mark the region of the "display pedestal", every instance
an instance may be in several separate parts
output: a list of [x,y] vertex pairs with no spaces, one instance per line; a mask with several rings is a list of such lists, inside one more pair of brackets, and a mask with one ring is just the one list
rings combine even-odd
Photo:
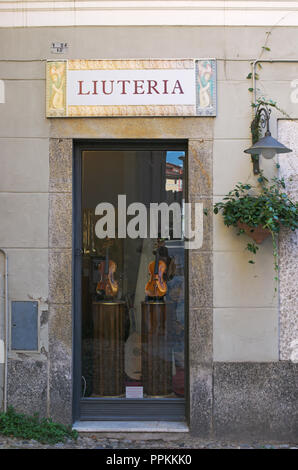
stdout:
[[171,334],[170,320],[171,320],[169,312],[167,312],[167,305],[163,302],[142,302],[142,377],[144,393],[150,397],[162,397],[171,394],[172,390],[172,355],[169,335]]
[[99,301],[92,303],[93,327],[93,396],[120,396],[124,394],[124,342],[125,330],[125,303],[120,301]]

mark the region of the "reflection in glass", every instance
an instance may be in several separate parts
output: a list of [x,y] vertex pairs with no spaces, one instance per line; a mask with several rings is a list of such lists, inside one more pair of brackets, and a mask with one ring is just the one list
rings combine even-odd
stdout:
[[[157,238],[150,238],[150,222],[149,209],[150,203],[178,203],[182,209],[184,198],[184,161],[185,155],[183,151],[141,150],[114,151],[110,150],[89,150],[82,153],[82,247],[83,251],[82,272],[82,364],[83,385],[82,397],[124,397],[149,398],[154,397],[175,398],[184,396],[184,365],[185,271],[184,244],[182,236],[174,238],[173,219],[169,219],[169,238],[161,238],[161,219],[158,223]],[[144,238],[118,237],[119,219],[118,195],[126,195],[126,205],[140,201],[148,210],[148,236]],[[102,202],[112,203],[115,209],[115,238],[100,239],[96,235],[95,226],[101,216],[95,214],[95,208]],[[126,215],[128,224],[134,217]]]

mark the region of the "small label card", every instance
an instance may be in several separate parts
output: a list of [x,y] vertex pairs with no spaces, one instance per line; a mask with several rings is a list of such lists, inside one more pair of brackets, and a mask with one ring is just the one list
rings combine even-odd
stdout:
[[141,386],[126,386],[126,398],[143,398],[143,387]]

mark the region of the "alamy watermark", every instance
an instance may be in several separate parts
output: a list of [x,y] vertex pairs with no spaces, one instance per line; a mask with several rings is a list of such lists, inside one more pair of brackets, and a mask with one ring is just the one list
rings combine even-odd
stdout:
[[116,209],[113,204],[106,202],[102,202],[97,205],[95,209],[95,215],[101,216],[95,226],[95,234],[100,239],[116,237],[116,226],[117,228],[117,238],[124,238],[128,237],[133,239],[140,238],[151,238],[155,239],[159,237],[167,239],[171,237],[175,239],[183,239],[185,243],[185,249],[198,249],[202,247],[203,241],[203,203],[181,203],[175,202],[168,204],[164,202],[160,203],[150,203],[149,208],[144,204],[140,202],[133,202],[127,206],[126,195],[122,194],[118,196],[118,204]]

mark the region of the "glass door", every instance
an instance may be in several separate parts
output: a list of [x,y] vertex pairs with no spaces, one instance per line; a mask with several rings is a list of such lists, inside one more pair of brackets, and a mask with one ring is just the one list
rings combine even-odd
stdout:
[[118,142],[109,142],[80,142],[76,148],[75,177],[75,212],[77,217],[75,243],[75,294],[76,312],[75,343],[76,417],[82,420],[185,420],[185,317],[186,263],[183,236],[183,205],[186,195],[186,159],[185,144],[180,142]]

